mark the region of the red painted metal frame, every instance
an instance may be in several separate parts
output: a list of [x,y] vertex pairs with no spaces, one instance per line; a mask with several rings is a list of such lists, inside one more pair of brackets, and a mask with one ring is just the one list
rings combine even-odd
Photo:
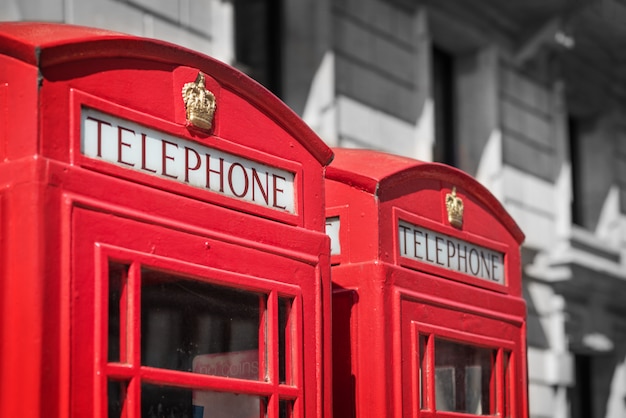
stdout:
[[[443,297],[434,297],[404,289],[398,289],[394,297],[395,310],[402,313],[401,322],[402,336],[409,336],[407,341],[402,341],[395,349],[400,351],[403,364],[411,364],[411,370],[415,371],[415,363],[419,356],[419,351],[415,349],[417,334],[432,336],[479,347],[490,348],[498,352],[493,374],[497,381],[492,387],[496,403],[489,415],[503,416],[505,394],[504,389],[515,395],[507,397],[518,403],[525,388],[525,370],[520,359],[523,352],[519,347],[525,347],[524,303],[503,299],[503,304],[511,303],[517,306],[516,316],[509,312],[499,316],[495,311],[473,306],[469,302],[461,303],[450,302]],[[416,401],[415,396],[419,389],[415,381],[415,374],[396,374],[397,383],[401,383],[402,393],[403,411],[411,410],[403,416],[421,416],[425,417],[446,416],[466,416],[468,415],[446,412],[438,412],[435,407],[433,380],[434,369],[432,363],[427,366],[427,400],[421,410],[415,410]],[[510,355],[508,381],[505,387],[503,383],[505,375],[502,356],[506,353]],[[508,416],[514,418],[523,416],[519,405],[508,405],[508,409],[514,412]],[[431,363],[435,354],[431,345],[429,355]]]
[[[315,337],[310,331],[303,331],[302,307],[314,304],[315,288],[309,278],[314,272],[315,267],[301,260],[279,259],[274,255],[223,242],[212,237],[191,235],[186,231],[176,231],[118,217],[112,218],[98,211],[74,207],[72,216],[75,232],[73,246],[74,273],[79,277],[89,277],[92,273],[92,266],[84,260],[95,260],[94,281],[86,280],[75,281],[73,289],[72,346],[76,364],[92,365],[93,369],[75,367],[71,380],[72,394],[83,393],[73,397],[72,412],[77,416],[106,415],[106,388],[103,378],[125,379],[130,381],[128,396],[138,401],[140,381],[197,389],[233,391],[271,398],[270,411],[278,408],[278,397],[295,400],[304,398],[303,364],[300,356],[294,367],[295,377],[293,384],[278,384],[277,295],[293,297],[296,323],[294,339],[296,353],[303,353],[302,344],[315,345]],[[265,326],[259,326],[259,353],[271,353],[268,357],[260,356],[261,362],[267,364],[268,380],[252,381],[218,377],[142,366],[140,358],[140,317],[139,302],[141,291],[138,269],[143,265],[208,282],[268,294],[267,320],[268,324],[267,346],[263,345]],[[109,260],[130,264],[128,297],[129,315],[128,351],[119,362],[110,363],[106,357],[108,346],[106,338],[108,311],[107,273]],[[218,268],[213,268],[207,258],[220,257],[220,253],[236,252],[247,261],[231,260]],[[258,264],[264,266],[266,277],[255,277],[245,272]],[[95,378],[92,397],[84,389]],[[299,402],[296,416],[304,416],[303,405]],[[136,408],[128,417],[140,417]],[[153,246],[155,241],[160,243],[157,250]],[[87,350],[93,340],[93,351]],[[90,228],[86,231],[83,224],[89,224]],[[126,232],[123,236],[119,234],[120,229]]]
[[[283,103],[251,79],[215,59],[166,43],[100,30],[66,25],[22,23],[0,23],[0,260],[0,415],[27,417],[103,416],[106,402],[103,383],[106,375],[125,376],[129,373],[175,384],[299,398],[293,416],[331,416],[330,387],[323,382],[330,374],[330,308],[330,260],[328,238],[323,233],[323,171],[333,152]],[[113,254],[136,263],[145,262],[243,288],[262,289],[268,296],[267,315],[275,322],[277,297],[295,296],[295,385],[277,385],[274,371],[269,382],[245,382],[145,368],[104,362],[106,310],[103,256]],[[110,166],[80,155],[80,108],[84,104],[185,139],[243,155],[247,158],[296,173],[296,214],[290,214],[243,202]],[[182,84],[194,80],[199,70],[207,74],[208,84],[219,99],[213,128],[207,134],[187,125],[180,97]],[[275,327],[268,327],[268,349],[276,346]],[[136,334],[129,335],[130,357],[136,356]],[[276,416],[278,399],[273,396],[268,412]],[[136,324],[137,305],[125,320]],[[277,353],[266,359],[272,370]]]
[[[333,334],[334,398],[347,400],[353,406],[335,403],[335,415],[361,417],[457,417],[469,415],[415,408],[416,379],[415,372],[415,330],[463,343],[495,349],[500,357],[495,364],[497,413],[508,411],[513,418],[526,418],[528,414],[526,347],[526,309],[521,290],[521,269],[520,248],[524,235],[500,203],[481,185],[465,173],[446,165],[420,162],[408,158],[367,150],[335,149],[335,159],[326,171],[327,216],[340,216],[341,254],[333,256],[332,276],[333,288],[333,312],[345,316],[332,319],[341,332]],[[400,256],[397,230],[400,219],[421,227],[502,253],[504,257],[505,284],[499,284]],[[464,203],[464,220],[461,228],[450,226],[444,198],[454,187]],[[501,391],[506,372],[513,392]],[[504,353],[510,354],[510,366],[505,371],[502,362]]]

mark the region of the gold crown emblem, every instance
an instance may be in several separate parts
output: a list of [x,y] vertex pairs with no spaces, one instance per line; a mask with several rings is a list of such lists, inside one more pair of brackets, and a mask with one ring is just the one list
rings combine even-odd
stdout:
[[462,199],[456,195],[456,187],[453,187],[451,193],[446,194],[446,198],[445,200],[448,216],[448,220],[451,225],[457,228],[461,228],[463,223],[463,215],[464,207]]
[[205,76],[200,71],[194,82],[190,82],[185,84],[182,89],[182,95],[186,110],[186,116],[187,122],[198,128],[206,130],[211,130],[213,118],[216,107],[216,102],[214,94],[207,89],[205,85]]

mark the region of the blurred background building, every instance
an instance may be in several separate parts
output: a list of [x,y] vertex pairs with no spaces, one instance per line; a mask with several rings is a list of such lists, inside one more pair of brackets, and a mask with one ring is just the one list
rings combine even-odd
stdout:
[[99,27],[168,41],[208,54],[239,68],[274,92],[307,121],[330,146],[373,148],[420,159],[449,163],[476,177],[503,203],[527,234],[523,252],[525,289],[529,315],[528,337],[530,409],[533,418],[622,418],[626,416],[626,0],[101,0],[0,0],[0,20],[52,21]]

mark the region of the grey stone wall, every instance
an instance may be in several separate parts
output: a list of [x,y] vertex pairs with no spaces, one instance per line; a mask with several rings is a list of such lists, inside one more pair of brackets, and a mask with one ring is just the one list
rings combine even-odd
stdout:
[[500,94],[501,124],[503,135],[503,158],[504,162],[527,173],[548,181],[554,182],[558,173],[559,165],[556,157],[555,142],[552,126],[552,114],[549,86],[544,86],[522,75],[514,68],[505,65],[501,66],[501,89]]
[[363,1],[355,0],[341,0],[332,3],[332,13],[334,36],[334,50],[336,62],[336,91],[338,95],[344,95],[360,102],[374,109],[390,114],[410,123],[415,123],[420,106],[416,99],[418,64],[416,57],[416,29],[413,16],[405,10],[382,0]]
[[0,0],[0,20],[40,21],[61,22],[103,28],[129,34],[154,38],[169,41],[209,55],[212,51],[212,42],[216,33],[213,22],[218,13],[219,2],[214,0],[41,0]]

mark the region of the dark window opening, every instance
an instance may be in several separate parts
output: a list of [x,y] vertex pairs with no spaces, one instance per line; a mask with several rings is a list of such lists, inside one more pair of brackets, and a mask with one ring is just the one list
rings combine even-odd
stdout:
[[593,417],[593,406],[592,402],[593,398],[592,385],[592,356],[577,354],[575,357],[575,385],[569,389],[569,395],[571,411],[571,418],[589,418]]
[[455,166],[457,166],[455,132],[455,115],[454,94],[455,90],[454,71],[454,57],[450,54],[435,46],[432,50],[432,90],[434,104],[435,142],[433,152],[433,160]]
[[240,69],[278,96],[280,96],[282,51],[281,45],[282,33],[282,0],[234,0],[235,30],[235,58]]
[[584,219],[583,214],[581,172],[582,166],[580,144],[580,120],[570,116],[568,119],[568,133],[570,156],[572,187],[571,210],[572,223],[580,226],[584,226]]

